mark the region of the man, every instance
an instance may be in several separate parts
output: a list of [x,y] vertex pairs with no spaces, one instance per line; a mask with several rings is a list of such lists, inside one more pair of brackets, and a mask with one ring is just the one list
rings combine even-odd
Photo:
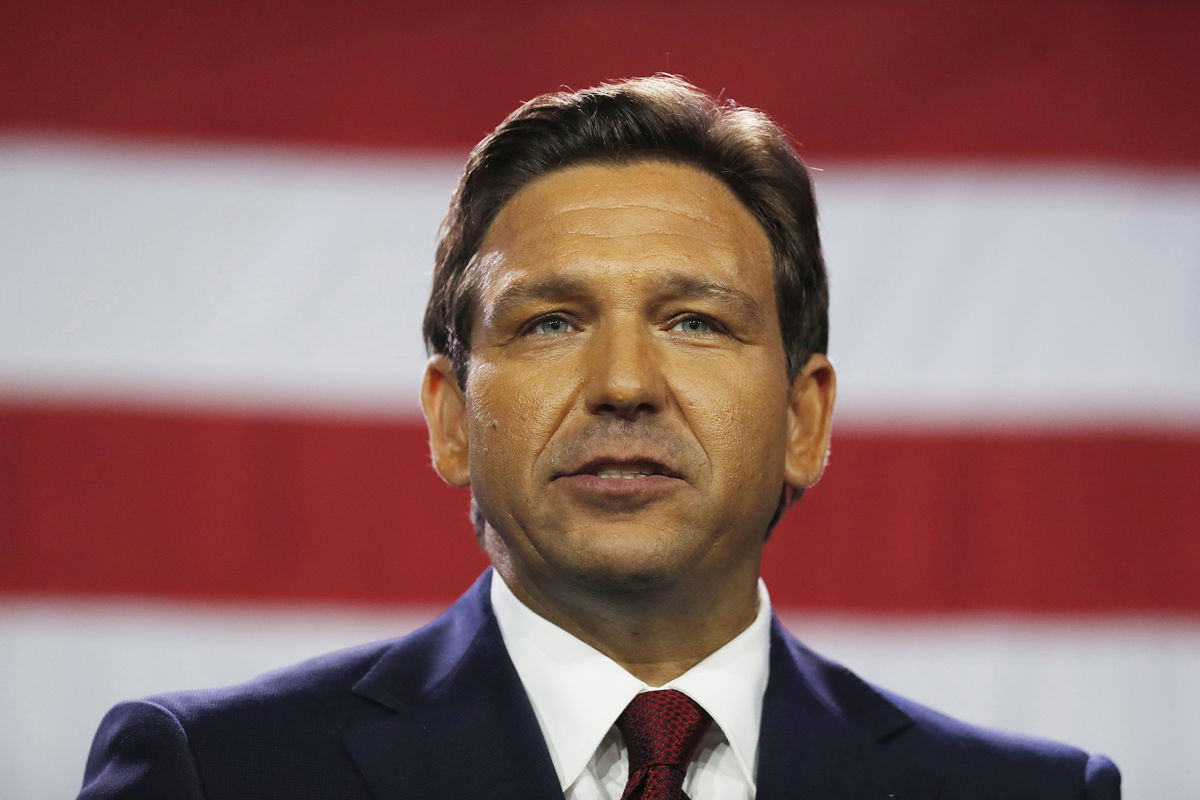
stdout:
[[758,574],[764,541],[786,507],[821,476],[827,452],[836,380],[826,350],[826,285],[809,178],[782,134],[763,114],[713,100],[679,79],[658,76],[536,98],[517,110],[475,149],[466,167],[443,229],[424,330],[432,355],[421,391],[435,469],[451,484],[471,487],[478,535],[494,566],[440,619],[410,637],[336,653],[226,689],[168,695],[120,705],[100,724],[81,798],[679,798],[1097,798],[1119,797],[1119,775],[1110,761],[1064,746],[976,729],[878,689],[805,649],[774,621]]

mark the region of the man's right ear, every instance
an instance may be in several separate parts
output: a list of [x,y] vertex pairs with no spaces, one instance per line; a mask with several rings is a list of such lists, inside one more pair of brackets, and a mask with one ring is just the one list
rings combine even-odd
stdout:
[[430,359],[425,370],[421,388],[421,403],[429,433],[432,462],[435,469],[446,482],[454,486],[466,486],[470,484],[469,469],[469,444],[465,398],[459,386],[449,359],[444,355],[438,354]]

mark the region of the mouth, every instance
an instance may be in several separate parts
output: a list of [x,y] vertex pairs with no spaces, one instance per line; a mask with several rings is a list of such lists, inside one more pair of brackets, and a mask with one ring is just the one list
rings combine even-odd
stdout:
[[603,480],[634,480],[654,477],[681,478],[679,473],[662,463],[652,459],[625,459],[602,457],[593,459],[578,467],[556,477],[570,477],[591,476]]
[[592,459],[576,467],[558,474],[552,482],[563,489],[574,501],[606,513],[616,512],[623,513],[643,508],[650,504],[672,497],[685,486],[682,473],[655,459],[604,456]]

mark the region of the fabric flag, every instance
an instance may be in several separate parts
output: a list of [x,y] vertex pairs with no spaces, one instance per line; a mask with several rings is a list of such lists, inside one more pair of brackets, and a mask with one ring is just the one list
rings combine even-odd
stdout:
[[829,471],[771,536],[764,571],[775,604],[798,636],[871,680],[968,720],[1060,739],[1112,756],[1124,769],[1127,797],[1186,798],[1200,782],[1200,739],[1190,723],[1200,705],[1200,309],[1200,7],[1175,2],[839,3],[544,3],[522,0],[501,5],[169,2],[76,3],[8,2],[0,29],[0,655],[0,770],[9,797],[62,798],[77,790],[90,737],[105,709],[126,696],[230,682],[337,647],[406,633],[447,605],[487,563],[473,541],[465,492],[444,487],[431,470],[415,392],[425,360],[419,332],[437,227],[468,149],[521,101],[544,91],[665,70],[776,117],[814,170],[833,296],[831,351],[841,382]]

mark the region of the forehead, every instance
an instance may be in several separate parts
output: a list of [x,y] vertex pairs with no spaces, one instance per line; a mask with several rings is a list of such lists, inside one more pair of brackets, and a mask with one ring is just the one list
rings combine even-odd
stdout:
[[607,274],[618,268],[627,275],[671,269],[708,272],[725,279],[771,280],[770,241],[754,217],[723,182],[699,168],[663,161],[644,161],[616,166],[589,164],[566,168],[542,177],[522,188],[499,212],[480,248],[478,261],[485,290],[520,273],[578,268],[590,275]]

